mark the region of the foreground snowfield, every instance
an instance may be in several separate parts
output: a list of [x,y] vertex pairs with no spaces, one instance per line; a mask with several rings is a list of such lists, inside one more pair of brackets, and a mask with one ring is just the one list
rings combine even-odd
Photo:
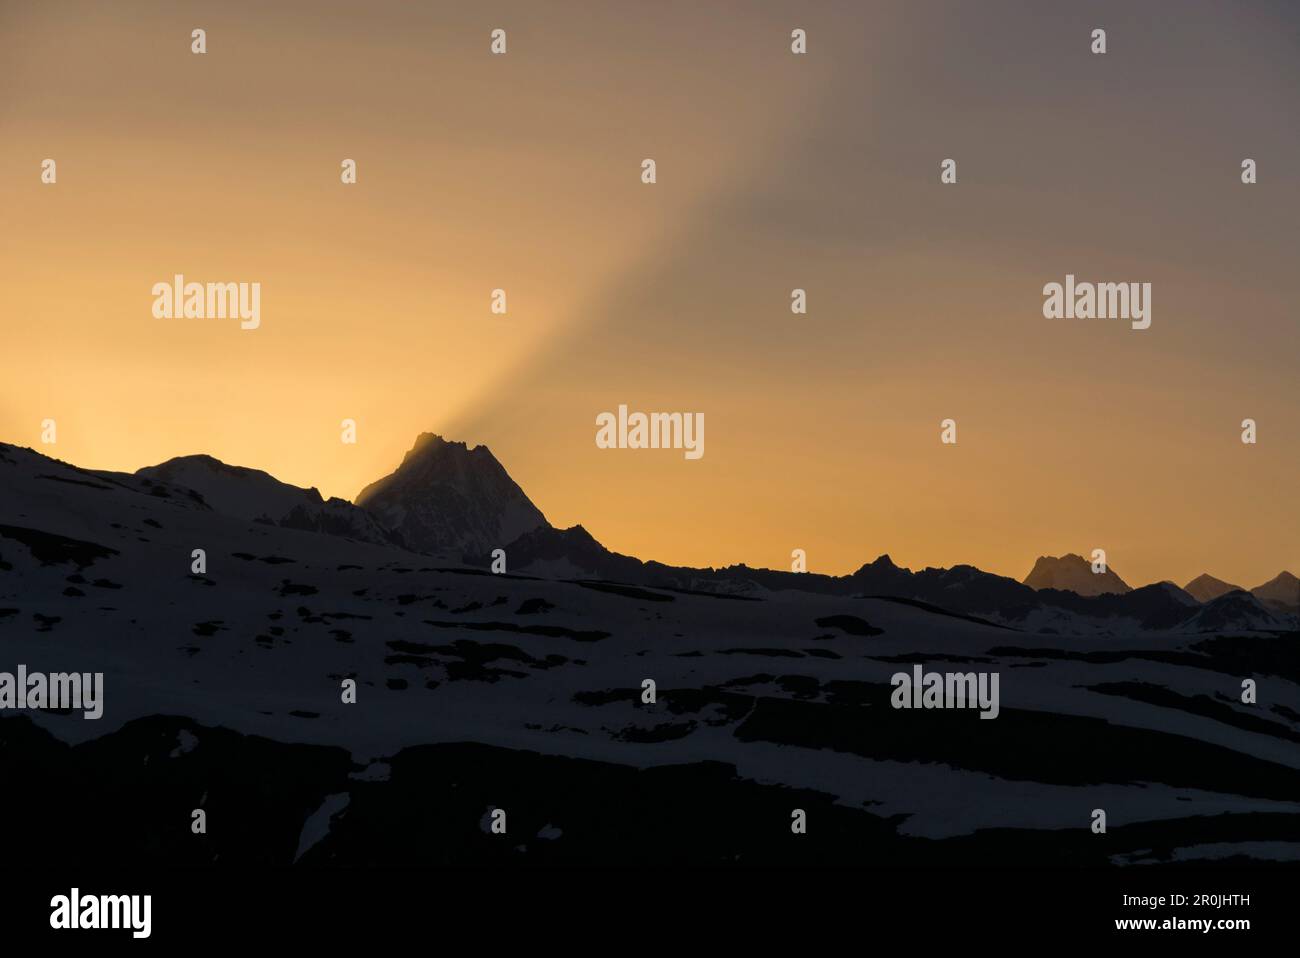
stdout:
[[[1152,630],[1069,637],[1001,627],[896,601],[757,589],[735,596],[489,573],[440,557],[222,515],[171,483],[84,472],[15,447],[0,445],[0,670],[104,672],[104,719],[32,711],[0,715],[8,771],[57,768],[84,787],[113,785],[118,819],[172,791],[181,807],[154,854],[161,860],[433,860],[412,852],[427,842],[453,861],[495,860],[481,817],[494,801],[536,827],[511,850],[577,860],[619,860],[673,840],[651,830],[656,808],[680,825],[675,857],[705,860],[770,860],[788,854],[790,808],[809,808],[809,846],[826,859],[861,860],[887,847],[906,860],[924,839],[932,863],[986,861],[990,855],[1015,862],[1286,861],[1300,857],[1300,666],[1295,633],[1183,634]],[[232,795],[276,819],[274,837],[256,846],[220,846],[219,815],[200,854],[188,834],[189,810],[205,796],[255,788],[230,784],[259,767],[260,739],[289,746],[267,767],[257,802]],[[914,663],[933,671],[997,671],[1001,715],[981,721],[977,710],[894,710],[889,677]],[[436,807],[458,787],[465,797],[490,781],[491,788],[422,839],[422,827],[387,833],[407,800]],[[6,797],[6,813],[41,821],[43,799],[36,791]],[[1093,835],[1088,826],[1095,808],[1107,811],[1109,835]],[[630,817],[597,823],[597,808],[613,803]],[[1258,705],[1239,701],[1245,678],[1258,682]],[[207,575],[190,574],[193,549],[206,550]],[[341,702],[340,682],[357,679],[357,704]],[[295,774],[304,794],[264,784]],[[657,703],[640,702],[645,678],[657,684]],[[662,771],[628,779],[618,768]],[[871,834],[861,848],[845,836]]]

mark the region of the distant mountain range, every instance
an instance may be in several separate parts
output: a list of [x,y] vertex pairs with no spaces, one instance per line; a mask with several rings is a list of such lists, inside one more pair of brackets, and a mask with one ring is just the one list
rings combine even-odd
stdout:
[[1242,587],[1228,583],[1207,574],[1202,574],[1186,584],[1184,590],[1201,602],[1208,602],[1232,591],[1246,591]]
[[1287,611],[1295,610],[1300,607],[1300,579],[1286,570],[1267,582],[1250,590],[1251,594],[1270,607]]
[[[264,472],[228,465],[206,455],[185,456],[129,473],[75,471],[162,496],[184,495],[211,511],[238,519],[391,546],[482,569],[489,568],[492,550],[505,549],[508,573],[567,580],[594,580],[718,595],[791,590],[831,595],[883,597],[1021,629],[1049,633],[1088,633],[1132,629],[1208,631],[1232,627],[1281,631],[1295,627],[1300,607],[1300,580],[1287,571],[1248,592],[1204,574],[1181,589],[1168,581],[1133,589],[1111,569],[1096,574],[1082,555],[1040,556],[1023,583],[967,565],[915,571],[899,567],[885,554],[846,577],[735,566],[718,569],[671,566],[609,551],[581,526],[555,529],[488,449],[422,433],[392,474],[364,487],[354,504],[281,482]],[[0,445],[30,458],[33,470],[53,472],[55,462],[31,451]]]
[[1111,569],[1107,567],[1104,572],[1095,573],[1090,562],[1079,555],[1071,553],[1061,557],[1040,556],[1028,576],[1022,581],[1035,590],[1050,589],[1072,591],[1079,595],[1092,596],[1107,594],[1123,594],[1133,590]]

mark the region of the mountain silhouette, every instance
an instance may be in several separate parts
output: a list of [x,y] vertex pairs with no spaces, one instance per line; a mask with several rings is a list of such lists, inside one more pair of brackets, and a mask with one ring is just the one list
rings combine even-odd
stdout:
[[[844,577],[769,569],[676,567],[611,552],[584,528],[537,525],[507,543],[507,574],[490,575],[486,552],[444,563],[408,546],[363,541],[336,528],[294,528],[278,521],[300,509],[327,509],[316,494],[206,457],[186,457],[133,473],[94,472],[0,443],[0,630],[10,662],[105,672],[107,722],[89,729],[76,714],[0,715],[0,749],[7,766],[79,787],[0,795],[0,813],[31,825],[13,837],[23,855],[88,848],[108,860],[129,845],[156,861],[194,865],[213,856],[183,829],[157,829],[158,801],[184,809],[205,792],[222,795],[221,861],[319,864],[517,861],[523,852],[494,840],[477,824],[507,783],[521,798],[510,820],[536,862],[784,860],[790,846],[766,839],[796,793],[827,817],[851,811],[894,861],[918,854],[957,864],[994,860],[1010,846],[1044,861],[1080,861],[1076,822],[1101,782],[1141,819],[1119,831],[1125,843],[1095,851],[1097,865],[1167,846],[1173,855],[1211,843],[1244,857],[1260,854],[1262,836],[1292,834],[1297,813],[1276,811],[1300,786],[1300,772],[1277,761],[1298,738],[1286,705],[1241,709],[1219,693],[1251,674],[1293,680],[1295,619],[1238,590],[1203,605],[1168,582],[1092,597],[1030,586],[966,565],[910,571],[883,555]],[[973,714],[922,716],[890,708],[890,674],[923,663],[1001,673],[1008,691],[995,736],[960,731]],[[433,510],[415,473],[430,468],[499,536],[518,490],[486,451],[425,441],[384,494]],[[758,808],[742,829],[715,829],[678,800],[700,794],[719,807]],[[397,827],[436,792],[463,827],[434,832]],[[87,791],[103,796],[115,829],[64,835]],[[664,830],[584,829],[610,806],[666,825]],[[657,707],[640,699],[642,675],[668,690]],[[1186,823],[1184,846],[1170,845],[1169,808]],[[1008,842],[1006,808],[1032,810]],[[976,779],[981,801],[949,800]],[[339,697],[349,678],[361,692],[360,706]],[[361,507],[334,501],[358,522],[373,520]],[[833,834],[823,854],[850,854]]]
[[1201,602],[1209,602],[1232,591],[1245,591],[1242,587],[1228,583],[1207,574],[1203,574],[1188,582],[1184,588],[1186,592]]
[[158,465],[141,468],[134,475],[142,480],[161,481],[193,490],[215,511],[235,518],[381,543],[401,543],[368,512],[341,498],[323,499],[316,488],[306,489],[281,482],[264,471],[229,465],[209,455],[191,455],[171,459]]
[[[549,578],[591,578],[638,582],[647,579],[646,564],[635,558],[610,551],[600,543],[581,525],[562,530],[546,525],[527,532],[509,544],[507,551],[509,571],[518,570]],[[488,556],[481,559],[486,564]]]
[[1242,590],[1235,590],[1212,600],[1199,609],[1193,617],[1184,623],[1185,631],[1212,632],[1246,630],[1283,630],[1288,626],[1279,615],[1267,608],[1262,601],[1250,593]]
[[[477,570],[489,569],[494,549],[506,550],[508,573],[544,580],[576,581],[746,599],[781,592],[853,599],[885,599],[990,624],[1046,634],[1114,634],[1135,629],[1191,633],[1213,629],[1266,630],[1294,628],[1298,580],[1286,572],[1250,593],[1229,590],[1204,609],[1199,598],[1167,581],[1132,590],[1112,571],[1095,575],[1082,556],[1040,557],[1024,583],[967,565],[913,571],[895,564],[887,553],[846,576],[754,568],[742,564],[717,569],[675,566],[610,551],[582,526],[554,529],[488,449],[422,433],[395,472],[363,489],[356,504],[284,483],[262,471],[232,466],[206,455],[180,457],[130,474],[77,469],[29,450],[8,447],[11,457],[32,479],[54,480],[64,489],[61,510],[72,509],[75,488],[102,482],[109,488],[257,524],[316,533],[438,557],[442,562]],[[1204,575],[1188,585],[1208,586]],[[57,548],[76,551],[79,546],[64,543]]]
[[1094,573],[1088,560],[1079,555],[1071,553],[1060,557],[1040,556],[1031,571],[1022,582],[1035,590],[1048,589],[1068,590],[1083,596],[1096,596],[1108,593],[1121,594],[1132,590],[1109,566],[1103,573]]
[[1270,608],[1288,612],[1300,612],[1300,579],[1288,571],[1284,571],[1269,581],[1250,590],[1249,592]]
[[363,488],[355,503],[399,536],[410,549],[436,554],[486,554],[538,529],[550,527],[546,519],[509,475],[485,445],[468,448],[464,442],[449,442],[436,434],[422,433],[393,473]]

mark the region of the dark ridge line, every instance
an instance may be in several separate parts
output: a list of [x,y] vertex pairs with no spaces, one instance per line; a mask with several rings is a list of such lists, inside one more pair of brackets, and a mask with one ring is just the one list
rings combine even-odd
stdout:
[[1023,630],[976,616],[954,612],[924,601],[896,596],[874,594],[861,596],[860,598],[877,599],[906,605],[936,614],[964,620],[977,624],[1021,633]]
[[758,602],[764,601],[761,597],[734,594],[669,586],[654,586],[663,590],[680,594],[698,596],[724,600]]
[[[434,567],[431,571],[436,572],[480,576],[493,576],[505,579],[512,579],[524,581],[561,581],[559,580],[548,580],[540,577],[511,573],[494,573],[480,569],[461,567]],[[384,571],[382,567],[377,567],[377,571]]]
[[114,486],[57,476],[50,474],[37,474],[34,478],[60,482],[84,486],[103,491],[112,491]]
[[672,602],[676,599],[672,596],[634,586],[600,580],[562,580],[571,584],[575,584],[581,587],[604,593],[617,595],[628,598],[654,602]]

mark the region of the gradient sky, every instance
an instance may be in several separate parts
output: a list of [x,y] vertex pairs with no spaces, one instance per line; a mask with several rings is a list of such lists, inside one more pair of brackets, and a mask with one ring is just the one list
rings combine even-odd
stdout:
[[[965,562],[1021,579],[1038,555],[1106,548],[1112,568],[1132,584],[1210,573],[1248,587],[1300,564],[1300,286],[1296,224],[1300,222],[1300,12],[1285,4],[1052,3],[131,3],[1,1],[0,11],[0,309],[4,343],[0,437],[86,467],[125,470],[200,451],[347,499],[395,466],[420,431],[489,446],[554,525],[581,523],[611,549],[673,563],[788,567],[792,548],[807,549],[810,570],[843,574],[883,552],[911,568]],[[636,410],[705,412],[705,457],[596,449],[595,415],[623,403]],[[1041,287],[1069,273],[1088,280],[1152,282],[1153,325],[1043,319]],[[152,318],[150,287],[178,272],[193,280],[262,283],[262,325]],[[508,30],[509,54],[488,55],[490,29]],[[808,289],[809,314],[789,313],[791,288]],[[1259,184],[1240,184],[1241,158],[1259,161]],[[492,288],[507,289],[509,315],[488,312]],[[940,445],[939,422],[957,419],[959,444]],[[809,54],[788,52],[793,27],[808,30]],[[939,185],[943,158],[958,160],[958,185]],[[358,160],[358,184],[339,184],[342,158]],[[1109,53],[1090,54],[1089,32],[1107,28]],[[42,419],[58,420],[58,445],[40,445]],[[358,445],[339,442],[341,419],[358,420]],[[1239,442],[1244,417],[1259,421],[1258,445]],[[39,183],[44,158],[58,160],[58,185]],[[658,184],[640,183],[642,158],[657,159]],[[193,28],[207,29],[208,54],[190,54]]]

